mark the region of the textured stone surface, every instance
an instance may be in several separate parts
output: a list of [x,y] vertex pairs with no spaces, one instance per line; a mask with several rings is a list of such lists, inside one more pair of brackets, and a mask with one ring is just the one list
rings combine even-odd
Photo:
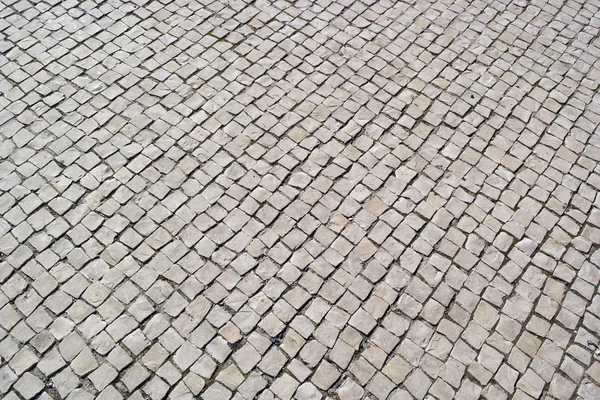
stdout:
[[600,95],[600,3],[596,1],[296,1],[61,1],[1,0],[0,15],[0,397],[8,399],[357,399],[599,398],[600,268]]

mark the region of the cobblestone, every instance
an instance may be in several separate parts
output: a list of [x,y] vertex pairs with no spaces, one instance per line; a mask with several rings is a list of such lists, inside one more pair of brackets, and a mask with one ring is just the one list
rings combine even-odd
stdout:
[[4,399],[388,399],[600,398],[600,298],[597,293],[600,282],[600,94],[600,2],[503,1],[491,2],[387,1],[281,2],[233,0],[103,2],[1,0],[0,8],[0,397]]

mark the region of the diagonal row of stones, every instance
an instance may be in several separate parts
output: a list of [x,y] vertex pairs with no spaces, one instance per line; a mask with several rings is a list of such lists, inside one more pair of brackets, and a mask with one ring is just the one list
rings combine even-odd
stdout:
[[524,9],[509,2],[258,2],[228,1],[36,2],[3,0],[0,12],[0,135],[0,253],[0,393],[6,398],[70,398],[338,399],[470,398],[597,398],[600,394],[598,283],[600,279],[599,143],[598,48],[599,11],[597,2],[533,2]]

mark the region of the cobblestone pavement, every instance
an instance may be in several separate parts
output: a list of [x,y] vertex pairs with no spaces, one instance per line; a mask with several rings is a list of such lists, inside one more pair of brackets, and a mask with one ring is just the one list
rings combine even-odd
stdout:
[[329,399],[600,399],[600,134],[600,16],[600,1],[388,1],[152,1],[0,0],[0,396],[4,399]]

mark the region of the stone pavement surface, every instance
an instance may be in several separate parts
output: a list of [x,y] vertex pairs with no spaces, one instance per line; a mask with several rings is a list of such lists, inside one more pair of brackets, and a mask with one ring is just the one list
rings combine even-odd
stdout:
[[600,134],[600,1],[313,1],[152,1],[0,0],[0,396],[4,399],[342,399],[600,399]]

